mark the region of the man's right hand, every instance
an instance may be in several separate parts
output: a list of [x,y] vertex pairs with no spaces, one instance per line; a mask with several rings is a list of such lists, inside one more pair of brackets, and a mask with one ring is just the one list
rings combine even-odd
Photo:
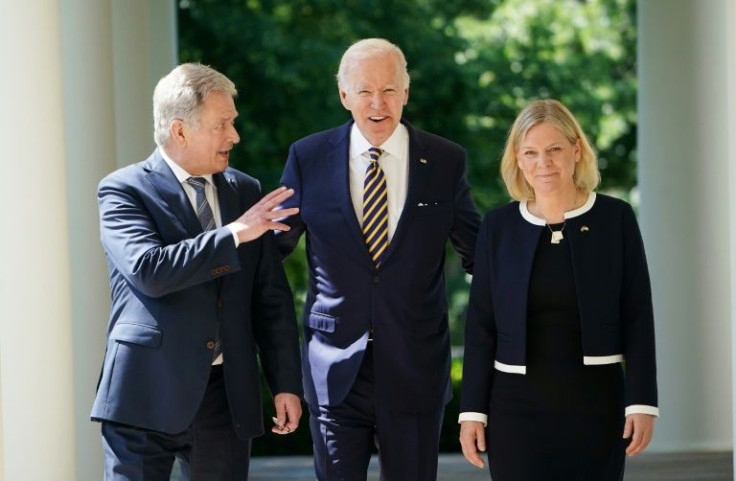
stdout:
[[282,186],[264,196],[259,202],[254,205],[229,225],[232,230],[238,237],[240,243],[248,242],[258,238],[269,230],[277,230],[288,231],[291,227],[281,222],[279,222],[275,219],[282,219],[300,212],[298,208],[291,208],[279,210],[279,205],[294,194],[294,190]]

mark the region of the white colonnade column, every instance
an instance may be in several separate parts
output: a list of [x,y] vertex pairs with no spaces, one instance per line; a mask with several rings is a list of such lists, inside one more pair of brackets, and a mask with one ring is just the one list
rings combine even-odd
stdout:
[[4,174],[0,192],[0,264],[2,268],[0,276],[0,370],[2,461],[0,477],[5,480],[46,480],[75,481],[75,446],[73,372],[72,366],[70,272],[69,253],[69,216],[67,202],[59,1],[55,0],[28,0],[20,2],[4,1],[0,10],[0,56],[3,65],[0,88],[3,93],[3,107],[0,116],[0,157]]
[[729,238],[729,224],[734,222],[733,186],[729,185],[729,163],[733,161],[730,146],[736,127],[726,99],[736,91],[734,79],[727,76],[728,45],[727,38],[736,26],[729,0],[694,2],[690,0],[639,0],[638,5],[639,126],[638,135],[639,184],[641,195],[641,222],[652,276],[656,323],[661,415],[652,448],[659,451],[728,450],[732,448],[732,353],[730,332],[734,314],[730,298],[735,270],[730,260],[733,242]]
[[6,176],[0,184],[0,266],[0,307],[0,480],[92,481],[101,479],[102,459],[98,425],[90,422],[89,415],[101,363],[109,305],[109,293],[104,256],[100,247],[95,192],[98,181],[118,166],[141,160],[152,150],[151,94],[156,80],[171,69],[176,61],[176,4],[174,0],[131,0],[124,2],[101,2],[93,0],[30,0],[19,2],[0,0],[0,56],[3,60],[0,90],[5,93],[0,122],[1,161]]
[[173,0],[131,0],[110,2],[95,0],[62,0],[62,40],[64,67],[64,89],[67,154],[67,179],[69,195],[71,280],[75,393],[75,409],[77,480],[91,481],[101,479],[103,458],[98,424],[90,422],[89,416],[104,353],[105,333],[109,315],[110,297],[106,262],[99,240],[99,225],[96,198],[96,187],[100,180],[118,167],[142,160],[153,150],[151,98],[156,81],[176,64],[176,6]]
[[[736,346],[736,135],[733,134],[736,130],[736,2],[729,2],[726,11],[726,15],[728,26],[726,44],[727,93],[726,98],[726,108],[729,114],[727,122],[729,134],[729,139],[727,160],[730,166],[729,185],[729,213],[727,221],[730,227],[730,257],[729,268],[730,272],[731,324],[731,346]],[[732,418],[732,434],[736,429],[736,406],[733,402],[736,397],[736,351],[732,349],[731,380]],[[733,472],[736,476],[736,459],[734,459]]]

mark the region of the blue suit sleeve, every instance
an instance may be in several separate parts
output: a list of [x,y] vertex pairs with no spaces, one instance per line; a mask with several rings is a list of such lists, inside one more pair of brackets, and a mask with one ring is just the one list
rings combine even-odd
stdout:
[[302,181],[295,144],[292,144],[281,180],[281,184],[289,188],[294,189],[294,195],[284,202],[283,208],[299,207],[301,211],[297,214],[289,217],[282,222],[290,226],[290,231],[282,231],[276,232],[276,242],[279,254],[282,259],[286,257],[294,250],[298,243],[300,238],[306,227],[301,215]]
[[479,225],[481,220],[471,195],[470,185],[467,179],[465,164],[465,153],[463,149],[463,155],[455,176],[455,195],[454,200],[455,212],[453,225],[450,232],[450,239],[455,250],[459,256],[464,270],[468,273],[473,274],[474,253]]
[[109,178],[102,181],[98,189],[98,198],[100,217],[101,241],[108,259],[123,276],[129,284],[144,295],[156,298],[211,280],[222,275],[240,270],[237,254],[230,229],[223,227],[167,245],[163,239],[156,221],[156,215],[150,211],[149,206],[143,199],[143,193],[116,179]]

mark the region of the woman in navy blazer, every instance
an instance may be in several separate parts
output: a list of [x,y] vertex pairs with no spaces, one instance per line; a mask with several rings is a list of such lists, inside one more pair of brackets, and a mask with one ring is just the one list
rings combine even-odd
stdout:
[[467,318],[460,424],[460,439],[465,457],[475,466],[484,466],[478,451],[488,450],[492,480],[621,480],[623,473],[625,454],[632,456],[644,450],[652,438],[654,418],[658,417],[653,317],[650,282],[641,236],[631,206],[620,200],[593,192],[600,180],[595,154],[575,118],[563,104],[553,100],[539,100],[529,105],[519,114],[511,130],[502,159],[501,172],[510,194],[516,201],[487,213],[479,232]]

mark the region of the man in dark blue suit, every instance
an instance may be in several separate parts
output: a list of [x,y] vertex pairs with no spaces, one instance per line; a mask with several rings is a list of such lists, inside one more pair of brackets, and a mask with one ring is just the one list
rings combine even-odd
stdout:
[[91,417],[102,422],[106,481],[168,481],[175,457],[181,460],[186,479],[213,481],[247,479],[251,438],[263,434],[258,357],[274,397],[278,434],[296,430],[301,414],[300,361],[292,298],[270,230],[289,228],[273,219],[297,213],[297,209],[275,209],[294,192],[281,188],[261,198],[259,181],[228,167],[229,152],[240,139],[233,125],[237,112],[234,105],[235,87],[224,75],[200,64],[181,64],[159,82],[154,93],[155,152],[146,160],[113,172],[100,183],[98,192],[102,243],[109,266],[112,303],[103,368]]
[[400,118],[408,99],[409,81],[404,55],[398,47],[382,39],[367,39],[354,44],[344,53],[338,73],[338,87],[342,103],[354,119],[340,127],[309,136],[292,144],[281,182],[296,192],[284,205],[301,209],[299,213],[285,221],[292,230],[277,233],[277,243],[283,257],[293,250],[301,234],[306,232],[309,283],[304,310],[304,345],[302,351],[305,394],[309,407],[317,477],[321,480],[364,481],[374,442],[379,448],[382,481],[426,481],[436,479],[438,446],[444,407],[451,397],[450,374],[450,352],[444,270],[446,241],[450,239],[466,271],[471,272],[479,216],[472,201],[465,173],[465,150],[457,144],[415,128]]

